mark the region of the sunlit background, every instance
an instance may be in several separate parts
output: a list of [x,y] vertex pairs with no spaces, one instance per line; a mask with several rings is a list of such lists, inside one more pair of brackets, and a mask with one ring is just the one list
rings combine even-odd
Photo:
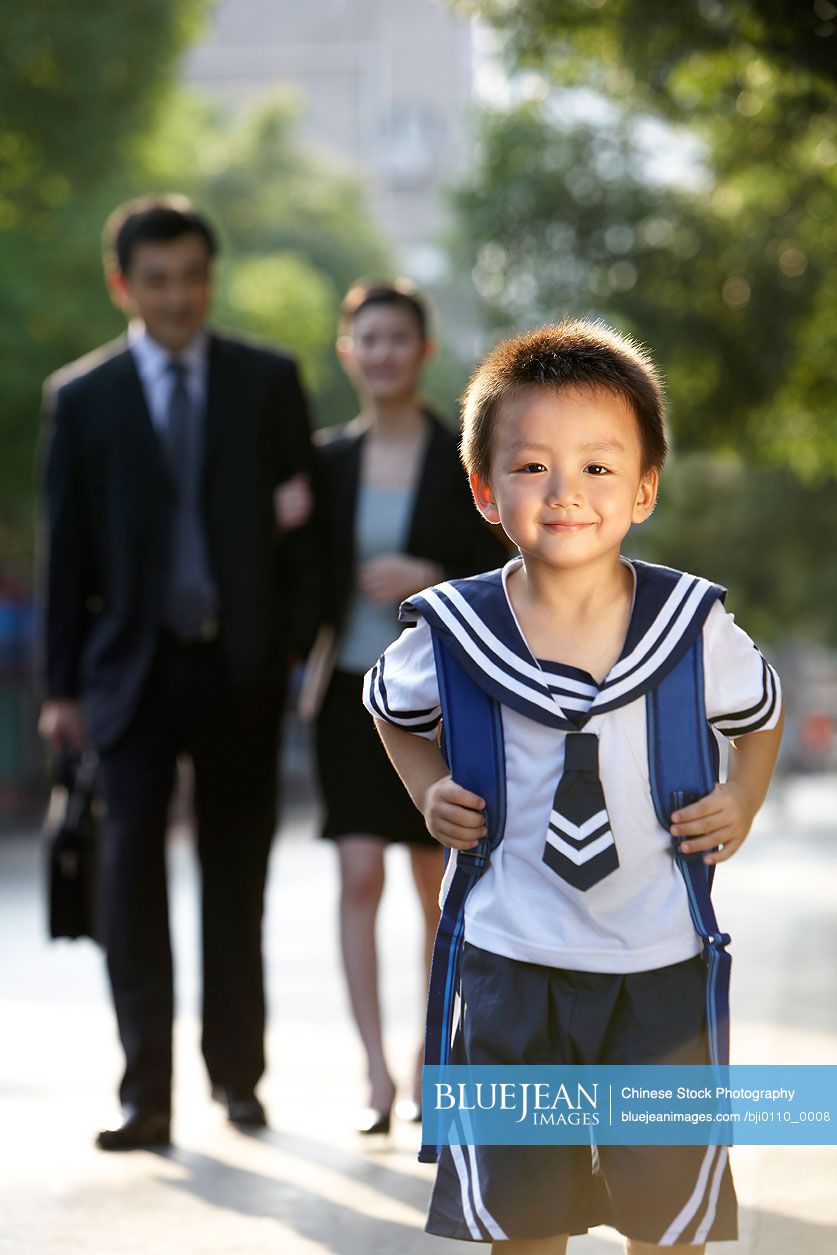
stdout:
[[7,825],[27,816],[37,803],[43,761],[34,739],[30,671],[34,466],[40,385],[48,372],[122,330],[101,286],[100,225],[114,203],[146,190],[185,190],[219,222],[223,241],[216,308],[217,322],[285,345],[300,356],[321,425],[351,418],[353,398],[333,356],[335,309],[345,288],[358,275],[408,274],[431,294],[436,312],[437,357],[427,382],[432,401],[455,423],[459,391],[479,351],[500,333],[580,311],[599,315],[652,345],[667,376],[675,450],[655,520],[633,547],[644,556],[711,575],[734,590],[729,604],[793,675],[794,710],[784,762],[807,769],[834,763],[837,674],[831,651],[837,641],[837,415],[837,265],[835,66],[837,6],[829,0],[692,0],[675,6],[659,0],[311,0],[127,0],[106,7],[92,0],[37,2],[0,8],[0,284],[3,378],[0,541],[0,816]]
[[[48,373],[124,330],[101,284],[100,228],[114,204],[145,191],[185,191],[221,230],[215,322],[288,348],[300,358],[320,426],[351,419],[355,399],[333,356],[338,301],[357,276],[409,275],[431,296],[438,353],[426,381],[430,401],[455,426],[458,396],[479,353],[501,334],[579,312],[604,318],[651,346],[667,378],[674,451],[653,521],[632,539],[629,551],[729,584],[729,605],[781,669],[790,711],[780,779],[744,858],[727,865],[720,902],[737,941],[739,1061],[835,1062],[834,804],[837,797],[837,108],[837,4],[829,0],[102,0],[0,0],[0,943],[4,956],[0,1033],[4,1204],[0,1250],[27,1252],[315,1252],[428,1251],[420,1230],[429,1180],[404,1129],[387,1159],[361,1158],[344,1134],[361,1064],[342,1007],[330,910],[336,882],[329,851],[313,840],[306,744],[292,727],[285,773],[290,796],[266,936],[273,1012],[267,1102],[280,1116],[279,1130],[260,1142],[234,1138],[212,1116],[196,1066],[197,926],[187,840],[174,842],[172,870],[180,1016],[178,1150],[167,1160],[97,1158],[89,1139],[118,1068],[99,957],[89,943],[46,945],[36,834],[48,787],[45,756],[37,741],[33,661],[34,488],[41,384]],[[747,1255],[837,1250],[833,1155],[743,1150],[737,1161]],[[381,937],[390,1032],[405,1057],[416,1030],[418,991],[405,981],[419,924],[404,913],[408,872],[397,864]],[[611,1232],[581,1240],[580,1253],[610,1255],[617,1240]]]

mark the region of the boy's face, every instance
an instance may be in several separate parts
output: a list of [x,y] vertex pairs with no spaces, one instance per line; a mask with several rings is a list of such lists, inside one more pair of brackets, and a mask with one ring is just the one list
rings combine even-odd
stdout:
[[499,523],[527,560],[557,569],[571,569],[618,558],[621,542],[632,524],[646,520],[656,501],[658,476],[655,470],[642,474],[642,450],[637,422],[627,401],[602,389],[555,390],[531,385],[505,400],[494,426],[489,481],[472,474],[471,485],[478,508],[489,522]]

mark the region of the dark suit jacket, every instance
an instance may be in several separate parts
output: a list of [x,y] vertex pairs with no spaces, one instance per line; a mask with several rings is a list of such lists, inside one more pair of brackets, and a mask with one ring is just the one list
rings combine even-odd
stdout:
[[[113,742],[127,725],[141,695],[158,639],[174,492],[131,353],[123,339],[64,369],[46,383],[47,422],[45,552],[42,583],[45,616],[44,669],[47,696],[82,698],[91,739],[101,747]],[[300,470],[312,470],[308,413],[293,359],[271,350],[213,334],[210,338],[203,491],[203,508],[211,564],[219,595],[219,636],[235,682],[242,690],[279,692],[294,631],[291,604],[310,555],[304,533],[281,538],[276,529],[272,499],[275,486]]]
[[[454,435],[433,414],[427,414],[432,428],[420,472],[404,553],[440,563],[447,578],[461,578],[499,567],[509,558],[509,551],[480,517],[472,501],[468,482],[461,464]],[[355,581],[356,567],[354,527],[364,434],[350,434],[342,427],[321,429],[315,435],[319,456],[320,497],[325,540],[325,563],[328,574],[325,616],[338,632],[342,629]]]

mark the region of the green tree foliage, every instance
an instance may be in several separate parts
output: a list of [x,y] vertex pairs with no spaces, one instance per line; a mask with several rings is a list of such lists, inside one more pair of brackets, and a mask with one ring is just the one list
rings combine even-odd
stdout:
[[360,274],[387,273],[391,255],[372,227],[359,184],[349,173],[304,150],[295,134],[295,109],[288,99],[266,102],[252,113],[235,118],[170,87],[178,55],[195,27],[205,0],[132,0],[110,7],[83,0],[43,0],[9,15],[0,7],[0,300],[3,308],[2,355],[4,403],[0,419],[4,458],[0,459],[0,574],[26,575],[30,564],[33,460],[42,380],[52,370],[121,332],[125,320],[109,303],[102,283],[100,245],[101,226],[114,205],[141,192],[183,190],[218,222],[222,240],[216,313],[220,323],[287,346],[300,355],[321,422],[350,417],[355,401],[333,357],[336,311],[342,291]]
[[26,571],[29,549],[33,439],[37,426],[40,385],[47,372],[113,333],[120,323],[102,295],[98,256],[101,225],[126,162],[126,140],[151,122],[158,97],[179,52],[196,27],[205,0],[127,0],[109,7],[92,0],[36,0],[24,6],[4,0],[0,8],[0,306],[4,310],[0,358],[3,381],[3,405],[0,421],[3,455],[0,464],[0,543],[5,567]]
[[799,167],[776,166],[741,189],[716,181],[695,192],[651,180],[648,155],[634,119],[615,115],[596,125],[566,119],[560,104],[550,96],[485,116],[474,174],[455,196],[461,226],[455,252],[472,274],[492,329],[548,321],[562,312],[595,312],[620,323],[653,345],[668,377],[676,438],[681,448],[731,447],[764,461],[789,462],[809,478],[837,469],[837,433],[829,387],[837,354],[837,229],[821,211],[828,200],[824,172],[806,181]]
[[177,91],[162,112],[165,122],[143,142],[139,158],[147,187],[162,190],[175,185],[190,194],[213,218],[221,235],[216,318],[227,325],[290,347],[300,358],[313,395],[318,423],[331,423],[351,418],[356,402],[334,356],[337,312],[343,293],[358,276],[391,273],[392,252],[368,213],[361,184],[352,172],[303,147],[296,132],[297,105],[292,96],[283,93],[261,101],[250,111],[231,117],[221,109]]
[[[666,0],[451,0],[454,10],[488,20],[500,31],[510,59],[517,66],[546,70],[563,84],[582,82],[614,95],[629,91],[677,116],[692,115],[696,108],[717,119],[720,111],[734,118],[739,114],[738,99],[754,61],[769,63],[781,74],[789,73],[804,86],[803,110],[806,115],[827,107],[832,99],[828,84],[836,78],[837,7],[829,0],[681,0],[675,5]],[[696,90],[688,76],[695,69],[709,91]]]
[[694,454],[674,458],[663,474],[659,502],[651,520],[631,536],[630,552],[651,560],[698,573],[731,589],[727,605],[759,642],[781,642],[794,637],[830,644],[837,644],[837,567],[832,558],[833,538],[837,531],[837,497],[832,480],[808,484],[784,468],[762,468],[758,471],[739,458],[720,455]]
[[50,236],[53,212],[108,175],[125,138],[149,123],[157,96],[186,40],[193,34],[205,0],[120,0],[119,4],[103,5],[93,0],[34,0],[24,5],[5,0],[0,11],[0,226]]
[[[829,0],[799,3],[698,0],[489,0],[454,6],[494,21],[513,77],[512,100],[483,111],[474,173],[454,192],[459,221],[453,252],[477,288],[491,334],[580,312],[603,316],[651,345],[666,375],[675,445],[693,479],[673,465],[656,526],[647,533],[653,556],[722,577],[714,557],[721,553],[744,603],[771,607],[757,615],[764,631],[804,630],[837,639],[824,569],[831,562],[825,538],[835,525],[834,481],[837,465],[834,377],[837,358],[837,231],[833,211],[837,164],[837,113],[833,105],[837,9]],[[775,559],[754,570],[765,551]],[[766,580],[774,595],[762,598]]]

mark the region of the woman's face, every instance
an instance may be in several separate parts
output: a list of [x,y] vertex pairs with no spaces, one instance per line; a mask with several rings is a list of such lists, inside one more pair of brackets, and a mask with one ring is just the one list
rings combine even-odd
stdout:
[[373,304],[360,311],[352,320],[348,335],[341,337],[337,347],[344,368],[360,393],[376,402],[392,402],[408,400],[417,392],[419,374],[428,351],[428,343],[422,336],[416,317],[409,309],[395,304]]

